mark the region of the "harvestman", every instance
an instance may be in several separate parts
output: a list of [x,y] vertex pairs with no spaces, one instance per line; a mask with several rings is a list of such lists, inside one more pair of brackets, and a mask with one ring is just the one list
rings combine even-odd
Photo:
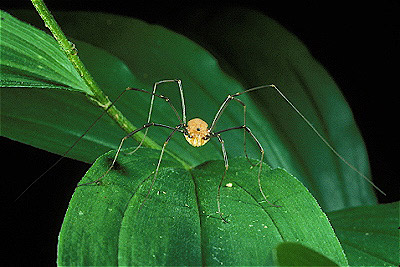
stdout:
[[[262,163],[264,156],[264,150],[262,146],[246,124],[246,104],[236,97],[248,92],[267,87],[273,87],[278,90],[274,85],[261,86],[249,89],[232,95],[228,95],[220,107],[215,116],[209,129],[208,124],[200,118],[196,118],[192,119],[187,122],[186,115],[186,109],[181,80],[162,80],[154,84],[152,93],[141,89],[133,88],[128,88],[124,91],[132,90],[151,94],[150,110],[149,110],[147,123],[141,127],[131,132],[122,139],[115,156],[108,170],[99,178],[92,182],[79,185],[81,186],[99,182],[103,177],[107,175],[114,165],[122,148],[124,141],[140,131],[146,129],[144,136],[142,140],[135,150],[128,154],[132,154],[137,151],[142,144],[147,134],[148,128],[153,126],[166,128],[172,130],[163,145],[150,188],[145,199],[146,200],[155,182],[166,146],[174,133],[178,132],[182,133],[189,144],[195,147],[199,147],[205,145],[211,138],[216,137],[221,145],[225,167],[223,175],[218,186],[217,197],[217,201],[218,213],[223,221],[226,222],[222,215],[220,204],[220,190],[229,166],[228,159],[223,139],[220,134],[228,131],[242,129],[244,130],[244,147],[245,155],[251,164],[246,151],[246,133],[248,133],[256,143],[260,151],[261,155],[260,161],[254,166],[259,165],[258,176],[258,186],[263,197],[271,206],[280,207],[271,203],[266,197],[262,189],[260,177],[262,169]],[[230,128],[215,132],[213,131],[218,121],[225,109],[233,99],[243,106],[244,114],[244,124],[240,126]],[[174,127],[157,123],[151,122],[151,118],[155,96],[162,99],[168,103],[177,117],[180,123]],[[182,119],[168,97],[156,94],[157,86],[169,82],[176,82],[179,86],[182,108]]]
[[[155,83],[151,92],[135,88],[127,88],[124,92],[131,90],[147,93],[151,95],[150,109],[148,115],[147,123],[125,136],[121,141],[112,163],[105,173],[95,181],[78,185],[80,186],[97,183],[110,172],[114,165],[122,148],[124,141],[140,131],[145,130],[144,137],[134,151],[127,154],[132,154],[138,150],[146,137],[149,128],[153,126],[166,128],[172,130],[163,144],[154,174],[151,185],[145,198],[141,205],[143,205],[150,193],[157,177],[164,152],[166,146],[172,137],[177,132],[182,133],[189,144],[195,147],[199,147],[205,145],[211,138],[216,137],[221,145],[225,168],[217,190],[217,203],[218,213],[223,221],[227,222],[222,215],[220,201],[220,190],[224,179],[228,170],[229,166],[228,158],[223,140],[220,134],[224,132],[243,129],[244,133],[244,152],[247,159],[253,167],[259,165],[258,174],[258,185],[261,193],[266,202],[275,207],[281,207],[271,203],[266,197],[261,186],[261,180],[262,164],[264,157],[264,150],[261,144],[246,124],[246,104],[236,97],[246,93],[268,87],[272,88],[278,92],[284,99],[301,117],[326,145],[337,156],[347,165],[351,168],[383,194],[386,194],[381,190],[356,168],[344,159],[327,141],[316,129],[310,122],[291,102],[274,84],[255,87],[230,95],[224,100],[216,114],[209,128],[207,123],[199,118],[190,119],[187,123],[186,114],[186,109],[181,81],[176,79],[174,80],[163,80]],[[214,132],[215,127],[228,104],[233,100],[243,106],[244,121],[243,125]],[[178,119],[180,123],[174,127],[162,124],[151,122],[151,118],[153,107],[155,97],[162,99],[168,103]],[[182,119],[168,97],[162,95],[156,94],[157,86],[163,83],[169,82],[173,82],[178,84],[182,108]],[[253,166],[249,159],[246,150],[246,133],[250,135],[257,145],[261,154],[259,162]]]
[[[110,166],[104,174],[93,182],[77,185],[81,186],[96,183],[98,184],[102,178],[108,174],[115,164],[123,145],[124,141],[138,132],[145,129],[145,133],[143,138],[135,150],[127,154],[132,154],[140,148],[147,135],[148,129],[153,126],[166,128],[172,130],[163,145],[149,190],[141,206],[143,205],[150,193],[155,182],[166,146],[174,133],[179,132],[183,134],[188,143],[195,147],[204,146],[211,138],[216,137],[221,145],[225,167],[223,175],[218,186],[217,195],[217,202],[218,212],[222,220],[226,222],[222,215],[220,204],[220,190],[229,166],[228,159],[223,140],[220,135],[221,133],[233,130],[238,130],[243,129],[244,133],[244,152],[247,159],[253,167],[259,165],[258,176],[258,183],[259,189],[263,197],[271,206],[280,207],[267,200],[261,185],[261,178],[262,164],[264,156],[264,150],[262,146],[246,124],[246,104],[236,97],[246,93],[264,88],[273,88],[294,110],[306,123],[334,154],[343,162],[357,173],[382,194],[386,195],[383,191],[338,153],[310,122],[292,103],[274,84],[255,87],[227,96],[217,112],[209,129],[207,123],[198,118],[192,119],[187,122],[186,117],[186,108],[184,100],[182,85],[180,80],[175,79],[173,80],[163,80],[155,83],[152,92],[134,88],[127,88],[108,107],[89,127],[62,156],[41,175],[32,182],[15,200],[16,201],[34,184],[61,161],[102,117],[111,106],[127,91],[132,90],[146,93],[151,95],[150,109],[148,115],[148,119],[146,124],[130,133],[122,139],[115,156]],[[243,125],[215,132],[213,131],[222,114],[228,105],[233,100],[243,106],[244,121]],[[162,99],[168,103],[180,122],[176,127],[151,122],[151,118],[155,96]],[[158,84],[173,82],[178,84],[181,99],[182,111],[182,119],[179,115],[177,111],[168,98],[162,95],[156,94]],[[250,135],[257,145],[261,154],[260,161],[254,165],[249,160],[246,150],[246,132]]]

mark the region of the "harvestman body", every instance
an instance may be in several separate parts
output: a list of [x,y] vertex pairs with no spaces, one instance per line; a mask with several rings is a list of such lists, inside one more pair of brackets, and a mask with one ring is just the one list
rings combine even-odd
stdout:
[[[221,219],[226,222],[221,211],[220,198],[220,189],[229,167],[228,158],[223,140],[220,134],[229,131],[242,129],[244,132],[244,152],[246,157],[251,164],[246,151],[246,133],[250,135],[257,145],[261,154],[259,162],[254,166],[259,165],[258,174],[258,183],[259,189],[265,201],[275,207],[281,207],[271,203],[266,197],[261,186],[261,180],[262,164],[264,157],[264,150],[261,144],[246,124],[246,104],[236,97],[245,93],[269,87],[277,91],[284,99],[301,117],[326,145],[337,156],[347,165],[351,168],[383,194],[386,194],[381,190],[356,168],[344,159],[327,141],[316,129],[310,122],[275,85],[267,85],[251,88],[247,90],[230,95],[222,103],[213,120],[209,128],[206,122],[199,118],[190,119],[187,123],[186,116],[186,111],[181,80],[163,80],[155,83],[151,93],[141,89],[131,88],[127,88],[124,92],[132,90],[151,94],[150,111],[149,109],[148,119],[146,124],[130,133],[122,139],[112,163],[106,172],[96,180],[92,182],[79,185],[79,186],[97,183],[105,176],[107,175],[114,165],[122,148],[124,141],[138,132],[145,129],[146,131],[142,140],[135,150],[128,154],[133,154],[138,150],[146,137],[148,129],[153,126],[166,128],[172,130],[163,144],[158,162],[154,174],[151,185],[145,198],[141,205],[143,205],[150,193],[155,182],[166,146],[173,135],[177,132],[182,133],[189,144],[195,147],[199,147],[204,145],[212,138],[217,138],[221,146],[225,167],[224,172],[217,189],[217,201],[218,213]],[[243,125],[214,132],[215,127],[225,109],[232,100],[236,101],[243,106],[244,121]],[[171,107],[180,122],[176,127],[151,122],[151,118],[154,100],[155,97],[165,100]],[[182,109],[182,119],[179,115],[177,111],[168,98],[162,95],[156,94],[158,84],[173,82],[178,84],[181,99]]]

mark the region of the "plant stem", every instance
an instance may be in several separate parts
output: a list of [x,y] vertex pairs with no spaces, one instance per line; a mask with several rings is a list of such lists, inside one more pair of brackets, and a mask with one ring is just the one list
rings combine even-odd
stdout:
[[102,105],[106,105],[109,101],[108,99],[98,86],[78,56],[74,44],[70,42],[66,37],[45,4],[42,0],[32,0],[32,2],[37,11],[45,23],[45,25],[51,32],[56,40],[59,44],[61,48],[87,85],[92,92],[96,99]]
[[[130,133],[136,129],[129,120],[125,118],[121,112],[116,108],[104,93],[97,84],[84,65],[77,54],[77,51],[74,44],[69,41],[52,15],[45,4],[42,0],[31,0],[34,6],[44,22],[46,27],[49,29],[69,60],[93,94],[89,96],[90,100],[96,102],[98,106],[104,109],[107,113],[125,132]],[[160,149],[160,146],[151,140],[147,138],[143,144],[144,145],[153,148]],[[140,141],[144,134],[139,134],[135,139]]]
[[[74,44],[69,41],[63,32],[53,16],[48,9],[43,0],[31,0],[35,8],[43,20],[46,26],[51,32],[61,48],[64,52],[71,63],[93,94],[87,97],[93,102],[96,102],[98,106],[102,108],[125,132],[130,133],[136,129],[137,129],[115,106],[104,93],[97,84],[84,65],[77,54],[77,50]],[[139,132],[132,137],[147,147],[161,150],[161,146],[149,138],[145,138],[142,143],[142,139],[145,137],[143,133]],[[169,151],[165,151],[181,163],[185,169],[190,169],[190,166],[184,161]]]

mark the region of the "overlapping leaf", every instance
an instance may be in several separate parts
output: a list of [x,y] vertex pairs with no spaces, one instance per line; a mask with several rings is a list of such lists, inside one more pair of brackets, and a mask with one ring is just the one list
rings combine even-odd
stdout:
[[[285,94],[339,152],[345,158],[364,174],[369,175],[369,167],[367,153],[361,136],[352,116],[351,111],[334,81],[327,72],[311,55],[307,49],[296,36],[289,32],[272,19],[258,12],[240,8],[228,8],[211,16],[206,12],[199,12],[194,16],[189,16],[184,32],[202,44],[220,59],[225,70],[247,87],[274,83]],[[302,181],[311,191],[326,211],[367,204],[376,203],[369,184],[331,152],[322,143],[304,122],[283,100],[274,90],[262,90],[251,95],[263,115],[279,135],[294,162],[287,161],[287,155],[279,154],[286,159],[277,162],[270,158],[272,151],[267,149],[268,162],[273,166],[283,167]]]
[[0,11],[1,21],[1,44],[0,48],[1,56],[1,74],[0,87],[23,88],[45,88],[74,90],[89,94],[90,92],[86,85],[55,41],[38,29],[32,27],[28,27],[25,23],[20,22],[4,11]]
[[[182,36],[155,25],[151,25],[132,19],[111,15],[76,12],[72,13],[57,13],[56,18],[69,35],[92,43],[109,51],[123,60],[127,65],[105,52],[74,40],[79,54],[90,71],[106,93],[112,100],[127,86],[151,90],[153,82],[167,78],[182,78],[185,92],[188,118],[200,117],[210,122],[226,95],[245,89],[240,84],[229,77],[219,68],[218,61],[199,46]],[[364,172],[369,173],[365,150],[347,105],[331,78],[311,56],[299,41],[273,21],[257,13],[245,11],[240,15],[235,11],[221,17],[222,21],[230,21],[234,18],[239,18],[238,23],[232,25],[221,24],[214,27],[211,20],[209,25],[210,31],[214,30],[216,34],[204,35],[205,43],[218,48],[215,53],[228,69],[236,69],[232,74],[250,86],[274,82],[290,97],[321,131],[325,132],[328,139],[342,154]],[[373,193],[355,172],[339,162],[297,116],[283,101],[278,101],[277,94],[270,90],[255,93],[257,106],[245,95],[240,97],[247,105],[247,123],[264,147],[267,161],[273,166],[283,167],[293,173],[310,188],[325,209],[329,210],[367,203],[375,203]],[[62,154],[100,113],[78,94],[30,89],[29,91],[13,88],[14,92],[3,88],[4,103],[3,114],[3,135]],[[124,134],[108,120],[101,123],[88,134],[82,143],[71,152],[69,156],[89,162],[110,148],[115,148]],[[183,137],[177,136],[169,144],[168,149],[179,155],[193,166],[210,159],[221,159],[219,142],[210,142],[207,146],[195,150],[188,147]],[[138,128],[146,122],[149,102],[149,95],[131,92],[118,102],[118,107]],[[242,107],[233,103],[227,108],[218,125],[218,130],[242,124]],[[232,131],[223,135],[229,157],[243,155],[242,131]],[[173,126],[178,123],[168,105],[162,101],[156,101],[153,121]],[[171,84],[160,88],[160,93],[168,95],[179,110],[180,103],[176,85]],[[169,133],[165,129],[151,130],[149,136],[161,144]],[[251,139],[247,141],[250,157],[258,158],[259,150]],[[253,33],[263,38],[255,43]],[[250,34],[247,38],[233,38],[244,34]],[[264,28],[264,32],[245,30]],[[228,44],[232,47],[221,47],[220,43]],[[217,42],[215,36],[221,36],[221,42]],[[48,94],[62,100],[55,101]],[[228,31],[221,31],[224,25]],[[39,16],[35,17],[40,25]],[[233,34],[237,31],[243,34]]]
[[[284,207],[275,211],[261,203],[253,168],[249,170],[245,160],[232,160],[233,156],[243,154],[242,131],[234,131],[224,135],[231,166],[227,182],[233,182],[233,188],[223,188],[223,209],[235,223],[224,225],[215,213],[215,193],[224,162],[208,162],[195,168],[191,175],[171,159],[165,158],[156,185],[140,214],[136,213],[149,185],[147,178],[154,169],[158,153],[149,151],[147,156],[120,157],[118,167],[102,186],[87,186],[79,188],[71,203],[60,238],[60,263],[120,264],[219,264],[272,264],[272,249],[280,240],[301,242],[340,264],[346,264],[346,259],[327,220],[312,198],[298,182],[281,170],[264,170],[264,187],[275,203]],[[168,78],[179,78],[183,80],[189,119],[198,116],[210,121],[227,94],[245,89],[221,70],[216,59],[199,46],[187,39],[162,27],[112,15],[84,13],[60,13],[56,17],[69,35],[89,42],[105,49],[124,60],[126,65],[103,50],[73,39],[79,54],[99,84],[112,99],[128,86],[144,88],[150,91],[154,82]],[[345,101],[329,76],[296,39],[273,21],[254,12],[232,10],[221,17],[222,24],[213,19],[204,27],[208,33],[203,35],[203,42],[207,43],[235,78],[250,86],[274,82],[297,104],[301,103],[302,111],[325,132],[329,139],[346,158],[362,163],[356,167],[368,172],[365,150]],[[55,42],[41,31],[30,31],[48,41],[30,46],[34,53],[18,53],[18,46],[12,47],[8,39],[1,39],[1,48],[9,58],[2,62],[2,135],[62,154],[101,112],[85,99],[85,88],[73,71],[59,71],[60,66],[69,65],[56,50]],[[241,98],[247,105],[248,116],[247,123],[267,151],[267,159],[271,164],[289,169],[307,184],[326,209],[338,209],[342,207],[374,202],[372,192],[363,185],[359,186],[353,174],[315,144],[316,137],[304,129],[305,123],[293,119],[294,113],[277,103],[275,96],[269,98],[266,90],[258,93],[254,104],[246,94]],[[124,134],[112,124],[111,119],[104,119],[69,156],[89,162],[108,149],[116,146]],[[193,166],[211,159],[221,158],[218,141],[201,149],[189,148],[181,136],[170,141],[169,149]],[[149,99],[147,94],[128,94],[117,106],[139,127],[146,121]],[[218,129],[241,125],[243,107],[231,105],[219,122]],[[157,101],[153,120],[173,126],[178,123],[167,103]],[[88,173],[84,181],[93,181],[104,172],[110,161],[101,163],[105,156]],[[176,85],[160,87],[160,93],[170,96],[177,108],[180,104]],[[161,129],[150,133],[151,138],[162,143],[169,133]],[[252,157],[259,157],[259,149],[250,139],[247,150]],[[147,237],[147,233],[142,233],[142,223],[153,228],[155,236]],[[41,55],[45,60],[28,62],[31,55]],[[272,230],[274,234],[267,236],[259,233],[265,229]],[[33,29],[23,23],[14,21],[22,28]],[[10,39],[19,44],[17,36],[10,34]],[[262,37],[258,43],[253,41],[255,35]],[[56,59],[56,67],[51,67],[53,55]],[[238,248],[232,245],[239,243],[244,245]],[[193,253],[182,253],[188,249]],[[237,23],[227,23],[235,19]],[[145,251],[148,255],[140,257]]]
[[342,245],[348,258],[350,265],[359,266],[397,266],[400,264],[399,259],[399,211],[400,203],[396,202],[389,204],[354,208],[328,213],[329,218]]
[[321,254],[307,247],[297,243],[289,242],[283,242],[276,247],[275,252],[275,261],[278,266],[339,266],[338,264],[327,258]]
[[[117,162],[117,167],[104,177],[99,186],[95,184],[78,187],[72,199],[60,234],[59,251],[59,265],[120,265],[125,266],[142,265],[273,265],[272,251],[275,246],[284,240],[304,244],[342,265],[347,265],[347,261],[330,224],[314,199],[301,183],[281,169],[271,169],[264,163],[262,175],[262,184],[270,201],[283,207],[274,207],[265,202],[258,188],[257,181],[258,168],[252,168],[245,158],[231,160],[231,165],[224,183],[233,186],[224,186],[221,191],[221,208],[229,223],[224,223],[217,213],[216,192],[224,167],[223,160],[211,161],[197,167],[190,172],[183,169],[170,157],[164,157],[163,167],[147,199],[154,172],[146,166],[154,166],[159,156],[158,150],[140,149],[133,155],[127,156],[123,153]],[[110,152],[98,159],[83,179],[81,183],[91,182],[104,174],[113,158],[115,152]]]

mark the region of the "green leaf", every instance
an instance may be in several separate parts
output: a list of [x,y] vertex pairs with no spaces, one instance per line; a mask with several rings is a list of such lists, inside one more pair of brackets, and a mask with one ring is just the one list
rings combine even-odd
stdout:
[[278,245],[275,250],[275,261],[278,266],[338,266],[337,264],[323,255],[309,248],[298,243],[287,242],[283,242]]
[[1,72],[0,87],[18,87],[41,88],[63,89],[80,91],[90,95],[90,91],[58,45],[53,39],[36,28],[28,27],[26,23],[21,22],[0,9],[1,24],[0,28],[1,38],[1,44],[0,49],[1,57],[0,61],[1,67]]
[[349,264],[355,266],[397,266],[400,264],[399,257],[399,243],[400,241],[398,232],[399,222],[399,202],[389,204],[354,208],[338,211],[328,213],[328,216],[343,247],[349,260]]
[[[58,154],[63,154],[101,113],[89,103],[83,94],[73,94],[66,91],[35,89],[36,85],[32,82],[25,87],[19,88],[2,88],[2,135],[39,147]],[[141,88],[151,88],[152,84],[157,79],[149,78],[149,85],[144,85],[135,78],[124,63],[102,50],[82,42],[73,41],[79,49],[79,53],[95,76],[97,81],[101,84],[112,100],[124,89],[129,86]],[[124,134],[110,119],[106,118],[98,123],[92,130],[67,156],[87,162],[92,162],[101,154],[117,146]],[[150,97],[145,94],[138,93],[127,95],[118,102],[118,107],[136,121],[135,125],[139,127],[146,122]],[[157,112],[163,115],[164,121],[169,120],[171,125],[177,124],[172,111],[166,103],[160,103],[162,111],[168,108],[167,112]],[[155,133],[157,140],[164,140],[168,134],[164,129]],[[221,73],[217,73],[218,79],[232,85],[232,81]],[[51,37],[39,31],[43,40],[47,38],[49,43],[57,44]],[[43,45],[43,55],[54,47]],[[29,33],[33,28],[26,24],[19,22],[26,27]],[[7,46],[7,40],[2,39],[1,46]],[[141,21],[137,27],[147,27]],[[169,89],[178,90],[170,85]],[[182,39],[186,44],[189,40]],[[203,156],[196,154],[198,159]],[[161,35],[165,30],[161,28]],[[31,35],[30,39],[37,38]],[[186,153],[182,147],[181,152]],[[186,159],[191,159],[189,154]],[[154,38],[149,36],[150,41]],[[9,85],[4,83],[3,87]],[[214,152],[216,158],[218,153]],[[142,31],[145,36],[146,31]],[[52,88],[51,84],[47,88]],[[239,87],[238,83],[234,86]]]
[[[331,76],[315,59],[299,39],[272,19],[259,12],[241,8],[229,8],[211,15],[207,12],[198,12],[182,22],[184,34],[199,42],[215,55],[225,70],[247,88],[263,84],[275,84],[312,123],[338,152],[364,174],[370,175],[367,151],[347,103]],[[264,117],[269,121],[290,153],[291,160],[287,160],[288,155],[282,153],[279,162],[271,158],[271,148],[266,150],[267,159],[271,166],[283,167],[302,181],[318,200],[325,210],[335,210],[347,207],[376,203],[371,186],[329,150],[304,122],[280,97],[276,92],[270,90],[256,91],[251,96]]]
[[[275,83],[300,109],[327,138],[340,153],[364,173],[368,175],[368,163],[365,148],[347,104],[330,76],[295,37],[269,18],[249,10],[230,11],[220,16],[221,24],[216,17],[198,28],[208,29],[197,34],[217,57],[218,61],[201,47],[184,37],[159,26],[120,16],[81,12],[55,13],[55,17],[68,35],[93,44],[108,51],[122,59],[124,63],[102,50],[74,40],[78,53],[94,78],[112,100],[127,86],[142,88],[150,91],[155,81],[172,78],[182,78],[189,118],[200,117],[210,123],[219,107],[228,94],[244,90],[237,80],[248,86]],[[240,97],[247,106],[247,124],[266,150],[266,160],[272,166],[285,168],[301,180],[315,195],[325,210],[333,210],[357,205],[375,203],[375,198],[371,189],[356,173],[333,156],[317,137],[273,90],[263,90],[255,93],[254,103],[248,94]],[[3,103],[10,103],[2,113],[3,135],[58,153],[62,154],[100,113],[78,94],[29,89],[33,95],[19,88],[13,91],[2,89],[2,94],[9,98]],[[110,148],[115,148],[125,134],[111,123],[109,119],[104,119],[69,155],[74,158],[90,162]],[[219,142],[211,142],[206,146],[189,153],[184,138],[177,136],[168,145],[167,149],[194,166],[211,159],[221,159]],[[147,121],[149,96],[135,92],[129,92],[116,104],[137,128]],[[218,125],[218,130],[242,124],[242,107],[235,102],[227,108]],[[229,157],[243,156],[242,131],[232,131],[223,135]],[[178,122],[167,104],[157,99],[153,116],[155,122],[175,126]],[[178,111],[180,106],[177,85],[172,84],[161,87],[159,92],[171,98]],[[149,130],[150,138],[162,144],[170,132],[163,129]],[[248,139],[248,152],[251,157],[259,158],[259,151],[255,143]],[[39,25],[43,24],[37,15],[33,17],[25,12],[18,13]],[[230,23],[232,16],[241,18],[235,24]],[[53,98],[62,98],[62,102],[51,103]],[[220,62],[231,77],[219,68]]]
[[[1,135],[28,144],[35,146],[60,155],[64,154],[88,127],[93,122],[100,116],[102,111],[90,103],[85,94],[69,90],[64,88],[53,88],[50,83],[42,88],[37,88],[34,82],[27,82],[25,87],[9,87],[1,88],[2,105],[1,120],[2,126]],[[88,133],[68,155],[68,157],[91,163],[97,158],[99,154],[104,153],[115,147],[125,134],[120,128],[116,127],[110,118],[103,116],[104,118],[96,124],[94,128]],[[125,70],[116,73],[111,79],[120,79],[128,82],[132,80],[132,75],[122,62],[101,50],[85,43],[76,41],[82,51],[89,51],[96,54],[97,63],[105,67],[114,68],[117,72],[118,68]]]
[[[149,196],[146,198],[153,176],[153,170],[147,167],[156,165],[159,155],[159,151],[148,149],[140,149],[133,155],[121,155],[118,159],[116,167],[101,180],[101,185],[91,185],[81,186],[76,189],[67,212],[59,237],[58,265],[248,265],[271,265],[273,261],[272,249],[283,240],[301,243],[323,254],[342,265],[347,265],[347,261],[338,241],[326,217],[305,187],[296,179],[281,169],[271,169],[263,163],[262,184],[269,200],[283,207],[277,208],[265,203],[258,188],[257,179],[258,168],[252,168],[244,157],[232,159],[224,185],[232,182],[232,187],[224,186],[221,190],[221,208],[229,223],[224,223],[217,214],[216,195],[218,185],[223,173],[224,165],[222,160],[207,162],[188,172],[169,156],[164,157],[161,170]],[[86,174],[81,183],[91,182],[104,174],[113,158],[115,150],[99,158]]]

